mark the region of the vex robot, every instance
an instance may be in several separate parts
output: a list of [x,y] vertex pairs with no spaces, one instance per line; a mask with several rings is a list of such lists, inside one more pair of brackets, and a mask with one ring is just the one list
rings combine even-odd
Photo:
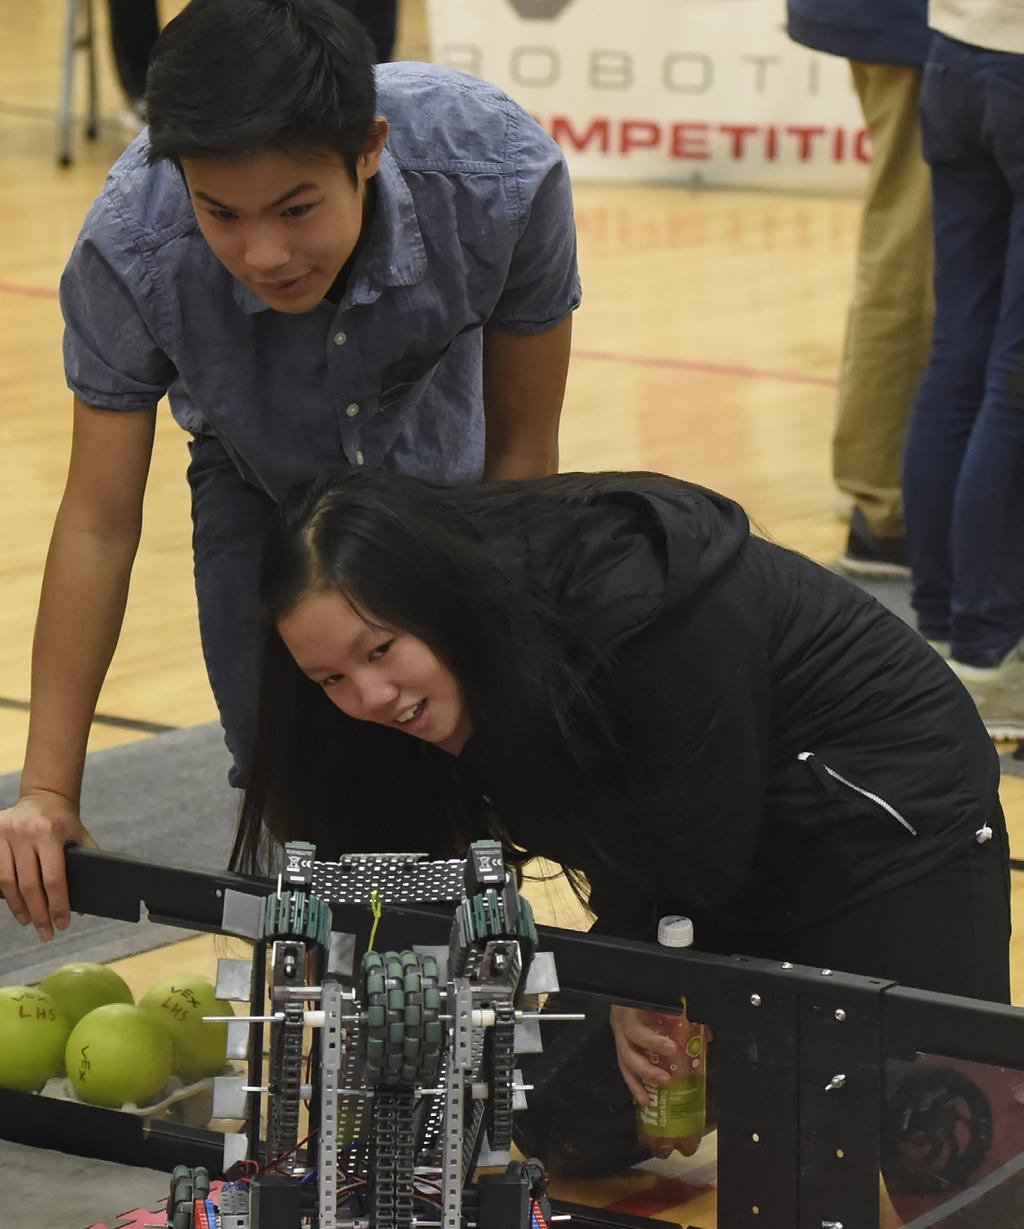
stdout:
[[[72,909],[127,921],[153,921],[246,937],[256,943],[253,960],[223,962],[217,996],[248,1004],[248,1015],[229,1022],[229,1054],[248,1061],[247,1076],[216,1081],[213,1115],[246,1124],[234,1134],[0,1089],[0,1122],[7,1139],[174,1172],[166,1217],[140,1210],[139,1224],[189,1229],[542,1229],[552,1219],[540,1165],[508,1161],[513,1111],[523,1092],[515,1056],[540,1049],[540,1022],[571,1018],[537,1011],[536,996],[557,992],[553,952],[567,990],[585,1002],[616,1000],[657,1011],[672,1010],[681,983],[698,1016],[714,1028],[719,1109],[717,1223],[723,1228],[880,1225],[878,1171],[904,1218],[932,1222],[946,1201],[967,1229],[1024,1229],[1020,1057],[1022,1009],[904,988],[894,983],[772,960],[668,950],[600,935],[542,930],[546,952],[536,952],[537,931],[495,844],[477,844],[466,859],[431,863],[414,856],[352,855],[332,864],[317,862],[310,846],[291,846],[278,882],[170,867],[91,850],[69,849],[66,860]],[[638,1219],[562,1203],[579,1229],[620,1229]],[[214,1171],[229,1178],[214,1206],[207,1178]]]
[[[230,1181],[221,1191],[219,1213],[206,1203],[203,1171],[175,1170],[167,1214],[172,1229],[196,1229],[215,1221],[221,1229],[467,1229],[532,1229],[551,1215],[541,1166],[510,1161],[513,1110],[525,1102],[514,1055],[540,1049],[536,996],[558,990],[552,958],[537,953],[532,911],[506,868],[497,842],[477,842],[464,859],[428,863],[413,855],[352,855],[337,863],[317,862],[311,845],[289,844],[276,892],[227,902],[225,916],[235,909],[232,929],[257,940],[253,961],[221,961],[218,996],[250,1003],[250,1015],[230,1021],[229,1054],[249,1057],[249,1079],[222,1077],[215,1082],[214,1117],[245,1119],[245,1131],[225,1138],[225,1164]],[[448,947],[377,951],[371,941],[357,962],[355,936],[332,932],[331,904],[366,905],[376,917],[392,903],[456,903]],[[479,1166],[498,1167],[473,1183]]]

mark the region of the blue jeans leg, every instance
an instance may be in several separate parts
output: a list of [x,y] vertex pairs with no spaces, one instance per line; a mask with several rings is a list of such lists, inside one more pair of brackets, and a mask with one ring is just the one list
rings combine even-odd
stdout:
[[952,653],[957,660],[980,666],[996,665],[1013,649],[1024,632],[1024,387],[1024,200],[1017,199],[1011,218],[1000,314],[987,369],[984,399],[972,430],[957,485],[953,511],[952,549],[954,582],[951,629]]
[[257,591],[264,533],[275,503],[261,490],[243,480],[220,441],[207,435],[190,443],[191,462],[187,473],[192,493],[193,549],[200,632],[206,667],[233,762],[228,778],[233,786],[244,787],[254,739],[257,704],[264,649],[265,630]]
[[[1005,515],[1006,486],[998,472],[989,473],[993,438],[1006,433],[1005,389],[993,372],[998,337],[1013,330],[1005,305],[1016,296],[1005,286],[1015,194],[991,146],[985,74],[977,71],[969,49],[939,38],[925,72],[922,93],[922,123],[925,156],[933,171],[936,313],[931,359],[918,391],[905,453],[904,472],[908,549],[914,573],[912,599],[923,634],[940,640],[958,634],[960,648],[975,665],[994,664],[1012,648],[1020,631],[1009,619],[1005,599],[992,588],[992,578],[1007,562],[993,525]],[[992,422],[974,436],[984,408]]]

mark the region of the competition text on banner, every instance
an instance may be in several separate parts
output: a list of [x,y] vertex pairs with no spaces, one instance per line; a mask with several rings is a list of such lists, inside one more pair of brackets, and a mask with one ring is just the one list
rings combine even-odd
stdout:
[[495,82],[529,110],[562,147],[576,179],[652,180],[833,191],[860,191],[871,149],[845,60],[815,54],[791,42],[785,33],[783,0],[550,0],[429,0],[432,50],[435,61]]

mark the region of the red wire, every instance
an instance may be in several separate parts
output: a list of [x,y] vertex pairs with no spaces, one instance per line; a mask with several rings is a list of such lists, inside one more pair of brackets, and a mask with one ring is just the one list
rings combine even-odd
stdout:
[[317,1134],[317,1129],[313,1129],[303,1139],[298,1142],[292,1150],[281,1154],[272,1161],[268,1162],[259,1172],[265,1172],[275,1168],[296,1154],[313,1136]]

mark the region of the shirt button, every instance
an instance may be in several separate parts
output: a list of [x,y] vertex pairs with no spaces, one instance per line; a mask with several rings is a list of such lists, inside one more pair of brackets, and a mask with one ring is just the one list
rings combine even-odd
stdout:
[[346,413],[349,418],[353,418],[358,415],[360,408],[357,403],[350,403],[346,409]]
[[357,465],[362,466],[364,463],[364,456],[361,451],[357,451],[355,455],[355,461]]
[[345,344],[347,340],[347,334],[343,331],[338,331],[333,338],[334,345],[341,346]]

